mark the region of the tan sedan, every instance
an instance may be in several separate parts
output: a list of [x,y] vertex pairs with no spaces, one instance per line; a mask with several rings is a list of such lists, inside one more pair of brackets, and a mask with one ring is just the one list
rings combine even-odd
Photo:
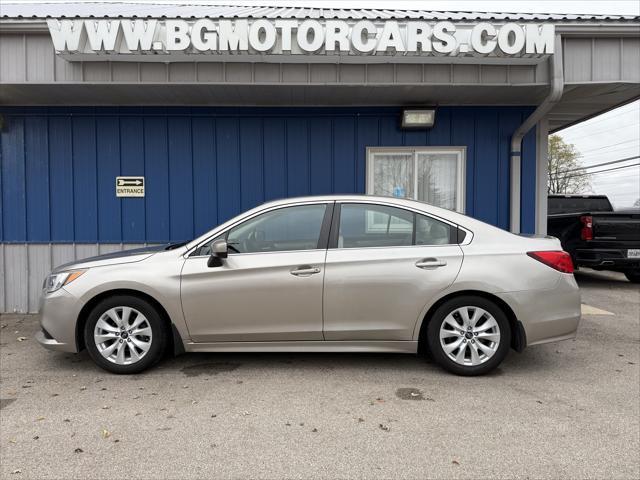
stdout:
[[480,375],[493,369],[505,358],[510,348],[520,351],[527,346],[575,337],[580,317],[580,298],[571,260],[556,238],[517,236],[463,215],[411,200],[365,196],[328,196],[287,199],[268,203],[240,215],[188,243],[128,251],[91,258],[57,268],[45,281],[42,296],[42,330],[36,337],[47,348],[77,353],[85,347],[96,364],[114,373],[137,373],[155,364],[169,347],[176,352],[287,351],[428,353],[447,370],[462,375]]

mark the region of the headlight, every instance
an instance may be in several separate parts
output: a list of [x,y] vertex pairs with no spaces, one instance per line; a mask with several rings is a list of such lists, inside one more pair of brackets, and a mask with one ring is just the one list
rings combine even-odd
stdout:
[[44,283],[43,288],[47,293],[51,293],[56,291],[65,285],[70,283],[79,277],[87,271],[85,270],[76,270],[72,271],[69,271],[51,274],[46,278]]

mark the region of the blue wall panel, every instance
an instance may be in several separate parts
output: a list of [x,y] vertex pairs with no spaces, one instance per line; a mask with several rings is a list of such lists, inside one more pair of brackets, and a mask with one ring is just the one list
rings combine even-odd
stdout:
[[[51,242],[71,242],[75,240],[74,235],[75,214],[74,213],[73,176],[72,125],[71,116],[54,116],[49,119],[49,144],[50,202]],[[14,241],[22,241],[27,239],[9,235],[5,233],[3,240]],[[3,188],[6,183],[6,177],[3,175]],[[30,218],[26,221],[31,222]],[[81,222],[82,218],[77,220]]]
[[332,124],[332,119],[323,117],[321,118],[314,118],[309,120],[309,128],[311,133],[309,142],[310,182],[311,180],[310,194],[315,195],[331,194],[334,190],[333,185]]
[[97,117],[96,122],[96,131],[100,133],[96,136],[97,152],[97,186],[96,184],[98,219],[98,241],[107,243],[122,241],[122,201],[115,196],[115,178],[121,174],[120,149],[120,117],[110,116],[108,117]]
[[241,211],[241,182],[239,152],[239,125],[237,118],[217,119],[216,123],[217,193],[218,222],[221,223],[231,218],[236,214]]
[[25,118],[25,177],[30,180],[25,183],[26,193],[27,228],[27,240],[32,241],[48,241],[50,237],[49,210],[49,164],[47,122],[47,117],[34,116]]
[[2,161],[2,196],[3,218],[3,232],[4,238],[16,238],[26,240],[27,228],[25,157],[25,151],[24,118],[16,118],[12,123],[12,128],[3,134],[3,139],[1,147]]
[[308,124],[306,118],[300,119],[293,119],[289,118],[287,121],[287,130],[286,137],[287,141],[286,150],[287,162],[288,196],[294,197],[309,194],[310,190],[309,160],[308,147]]
[[169,209],[167,213],[170,220],[170,241],[178,241],[191,238],[194,232],[193,162],[193,153],[191,137],[191,118],[186,116],[169,117],[168,126],[169,178]]
[[96,132],[95,117],[78,116],[72,119],[73,133],[72,137],[73,161],[73,194],[74,218],[83,220],[74,222],[74,239],[79,242],[97,242],[98,238],[96,185],[97,181]]
[[[217,223],[217,190],[215,132],[215,121],[211,118],[193,118],[192,125],[193,171],[194,226],[196,236],[210,229],[212,224]],[[159,220],[167,217],[163,210],[159,209],[155,217]],[[160,233],[154,238],[168,238]],[[159,190],[158,197],[167,197]],[[151,196],[148,201],[152,201]]]
[[359,190],[356,181],[356,163],[354,159],[356,156],[356,134],[355,132],[356,120],[352,118],[338,118],[333,121],[333,147],[332,151],[333,165],[333,192],[338,193],[350,193]]
[[239,120],[240,126],[239,142],[240,154],[241,194],[241,210],[247,210],[264,202],[263,142],[262,119],[258,118],[242,118]]
[[[466,146],[466,213],[504,228],[509,228],[509,137],[530,111],[531,107],[439,107],[433,130],[402,131],[399,127],[399,108],[165,108],[161,107],[5,108],[1,110],[7,125],[0,135],[0,211],[0,240],[8,242],[157,242],[190,239],[237,214],[269,199],[323,193],[364,193],[366,186],[366,146]],[[533,231],[535,222],[535,131],[526,136],[523,146],[522,225],[525,232]],[[146,198],[116,198],[115,177],[121,175],[145,175]]]
[[521,231],[524,233],[535,233],[535,198],[536,158],[535,152],[536,138],[536,133],[534,129],[526,135],[523,140],[521,175]]
[[264,194],[265,200],[273,200],[287,197],[287,180],[286,129],[286,120],[282,118],[267,118],[264,123],[263,141],[264,141],[263,149],[265,170],[264,168]]
[[465,174],[466,172],[465,210],[466,214],[473,216],[475,212],[476,172],[475,124],[475,114],[472,109],[467,108],[463,109],[457,109],[452,112],[454,127],[451,133],[451,145],[466,146],[466,157]]
[[[144,152],[143,119],[139,117],[123,117],[120,122],[120,160],[121,176],[144,176]],[[122,226],[122,232],[123,240],[129,242],[144,242],[146,238],[145,199],[135,198],[121,198]],[[102,179],[107,182],[114,179]]]
[[499,142],[497,136],[499,125],[499,116],[497,110],[478,109],[475,113],[475,130],[476,162],[475,166],[474,217],[491,224],[505,226],[498,223],[499,197],[498,186],[499,180],[498,176]]
[[[145,174],[146,234],[148,242],[165,241],[170,238],[170,216],[168,215],[171,195],[169,177],[168,122],[166,117],[153,117],[144,118],[144,170]],[[199,160],[194,151],[194,164]],[[113,191],[111,187],[108,193],[113,199]],[[205,148],[206,144],[202,140],[200,148]],[[209,184],[206,189],[198,189],[198,191],[208,191]],[[213,133],[209,132],[207,138],[211,138]],[[204,173],[202,179],[207,179]]]

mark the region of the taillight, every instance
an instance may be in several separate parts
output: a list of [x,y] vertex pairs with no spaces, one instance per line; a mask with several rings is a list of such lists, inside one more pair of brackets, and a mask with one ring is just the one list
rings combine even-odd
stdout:
[[574,269],[572,260],[570,254],[564,251],[536,251],[534,252],[527,252],[527,255],[543,263],[552,268],[564,273],[573,273]]
[[581,237],[582,240],[593,240],[593,220],[592,216],[581,216],[580,221],[582,222]]

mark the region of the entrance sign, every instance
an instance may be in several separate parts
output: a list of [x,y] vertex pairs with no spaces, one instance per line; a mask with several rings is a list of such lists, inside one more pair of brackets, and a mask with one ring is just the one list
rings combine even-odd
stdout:
[[407,20],[388,20],[384,21],[319,19],[294,20],[290,19],[224,19],[204,18],[192,20],[172,19],[104,19],[49,19],[47,23],[56,52],[72,60],[74,53],[98,57],[94,59],[124,60],[141,55],[153,56],[155,61],[162,61],[161,56],[217,54],[230,55],[335,55],[364,56],[378,55],[391,56],[508,57],[537,57],[554,54],[554,24],[511,23],[497,24],[483,22],[475,24],[454,24],[448,21],[434,22]]
[[139,176],[137,177],[116,177],[116,197],[145,197],[145,186],[144,177]]

